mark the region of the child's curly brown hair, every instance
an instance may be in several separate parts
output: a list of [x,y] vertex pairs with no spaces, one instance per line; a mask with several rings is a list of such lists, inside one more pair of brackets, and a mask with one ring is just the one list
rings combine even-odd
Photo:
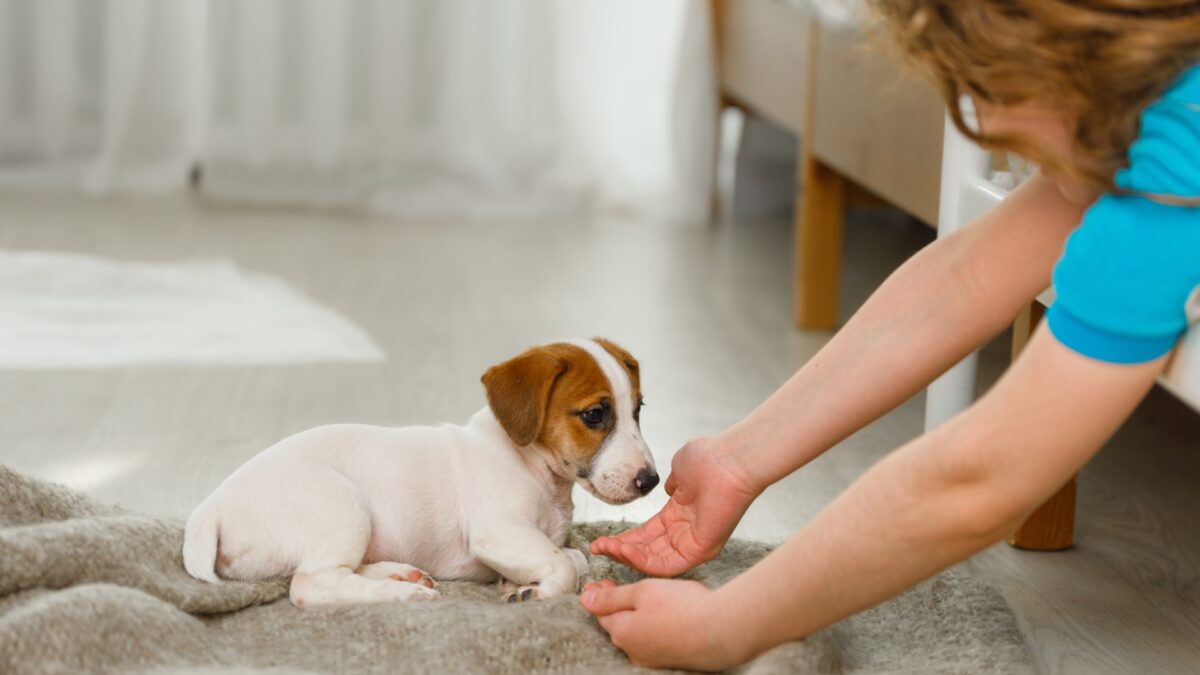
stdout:
[[[986,147],[1013,151],[1102,192],[1125,193],[1113,183],[1115,171],[1125,166],[1128,149],[1137,136],[1141,111],[1158,99],[1185,70],[1200,62],[1200,1],[1168,0],[868,0],[909,59],[933,78],[947,101],[952,121],[966,136]],[[965,124],[958,102],[963,93],[1000,106],[1036,101],[1063,111],[1072,130],[1077,161],[1051,156],[1030,138],[981,134]]]

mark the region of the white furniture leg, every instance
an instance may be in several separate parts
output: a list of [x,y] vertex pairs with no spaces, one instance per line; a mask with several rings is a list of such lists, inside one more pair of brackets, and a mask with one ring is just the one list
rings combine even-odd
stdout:
[[[944,135],[938,230],[938,238],[947,236],[978,215],[979,200],[971,198],[968,190],[976,190],[983,184],[990,166],[990,155],[962,135],[947,115]],[[931,384],[927,390],[925,425],[927,433],[970,405],[973,401],[976,381],[977,354],[972,353]],[[964,103],[964,114],[973,119],[974,112]]]

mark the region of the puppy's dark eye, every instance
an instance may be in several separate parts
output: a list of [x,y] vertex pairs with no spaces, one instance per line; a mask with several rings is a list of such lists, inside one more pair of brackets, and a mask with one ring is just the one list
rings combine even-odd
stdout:
[[633,415],[635,421],[640,422],[640,414],[641,410],[644,405],[644,400],[639,399],[635,408]]
[[595,406],[582,412],[580,416],[584,423],[591,428],[599,428],[603,426],[605,414],[603,406]]

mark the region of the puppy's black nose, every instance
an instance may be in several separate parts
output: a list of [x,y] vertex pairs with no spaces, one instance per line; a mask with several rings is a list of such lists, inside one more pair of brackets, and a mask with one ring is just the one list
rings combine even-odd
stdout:
[[636,489],[643,495],[648,494],[659,482],[659,475],[652,470],[647,468],[639,471],[636,475],[634,482]]

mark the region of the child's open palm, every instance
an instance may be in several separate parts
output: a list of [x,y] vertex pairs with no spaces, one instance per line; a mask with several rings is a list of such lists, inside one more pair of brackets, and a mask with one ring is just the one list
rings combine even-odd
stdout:
[[664,488],[671,497],[661,511],[641,526],[613,537],[598,538],[590,546],[591,553],[604,555],[654,576],[675,576],[717,556],[757,493],[734,475],[714,454],[712,438],[699,438],[689,442],[675,456]]

